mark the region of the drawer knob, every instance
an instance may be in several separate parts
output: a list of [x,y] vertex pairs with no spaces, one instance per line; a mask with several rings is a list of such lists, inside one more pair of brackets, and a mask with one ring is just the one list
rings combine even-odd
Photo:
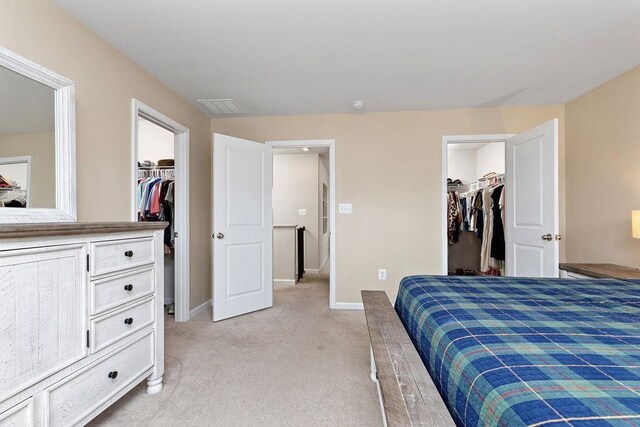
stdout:
[[129,250],[124,253],[125,257],[129,257],[129,258],[133,257],[133,251]]
[[133,286],[132,284],[128,284],[124,286],[124,290],[127,291],[131,291],[133,290]]
[[124,321],[125,324],[130,325],[133,323],[133,318],[126,318]]
[[116,379],[118,375],[118,371],[111,371],[113,372],[109,372],[108,377],[108,378],[112,379]]

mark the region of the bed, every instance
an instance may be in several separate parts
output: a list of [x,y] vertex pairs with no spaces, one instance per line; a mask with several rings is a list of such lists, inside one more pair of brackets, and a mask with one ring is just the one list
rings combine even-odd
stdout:
[[[640,282],[606,279],[586,280],[436,276],[410,276],[402,280],[395,305],[395,311],[414,347],[423,363],[437,391],[456,424],[465,426],[486,425],[575,426],[640,424]],[[380,350],[379,341],[375,363],[384,365],[384,357],[398,358],[398,351]],[[371,336],[372,293],[366,295],[365,306]],[[387,398],[392,395],[394,386],[386,385]],[[401,392],[407,380],[396,381]],[[397,361],[391,361],[397,375]],[[411,422],[394,424],[421,424]]]

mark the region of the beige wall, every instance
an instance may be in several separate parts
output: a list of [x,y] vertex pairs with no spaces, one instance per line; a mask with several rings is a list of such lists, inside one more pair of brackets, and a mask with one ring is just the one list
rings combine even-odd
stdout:
[[34,133],[10,135],[0,135],[0,157],[31,156],[30,207],[37,208],[55,208],[56,199],[55,174],[55,136],[54,132],[44,132],[42,133]]
[[631,209],[640,209],[640,66],[566,105],[566,133],[567,231],[566,240],[568,261],[581,262],[611,262],[629,266],[640,267],[640,240],[631,239]]
[[[407,274],[441,274],[442,254],[441,203],[442,135],[452,134],[517,133],[554,118],[560,118],[561,212],[561,231],[564,231],[564,168],[564,105],[526,107],[343,114],[216,119],[211,121],[212,131],[258,141],[273,140],[336,139],[336,203],[353,203],[353,215],[337,215],[336,255],[337,267],[337,302],[360,302],[360,289],[382,289],[395,299],[399,280]],[[388,268],[388,281],[377,281],[377,268]]]
[[[319,158],[317,154],[278,154],[274,149],[273,164],[273,223],[280,225],[291,225],[306,226],[304,247],[305,255],[305,269],[319,269],[318,254],[319,243],[318,236],[318,169]],[[298,215],[298,209],[306,209],[307,215]]]
[[190,252],[191,292],[190,306],[194,307],[210,298],[211,252],[210,248],[211,164],[210,120],[180,97],[93,33],[64,13],[48,0],[2,0],[0,18],[0,45],[17,53],[74,81],[76,85],[78,214],[79,221],[130,221],[131,149],[131,99],[135,97],[190,129],[191,146],[190,161],[190,202],[191,237]]

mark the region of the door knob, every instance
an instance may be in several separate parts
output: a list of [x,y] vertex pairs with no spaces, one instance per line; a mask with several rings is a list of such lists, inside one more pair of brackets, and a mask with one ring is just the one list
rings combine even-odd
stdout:
[[562,235],[558,234],[555,235],[555,240],[559,241],[560,240],[562,239]]
[[542,235],[542,239],[546,241],[552,241],[553,239],[553,238],[552,234],[544,234],[546,235]]
[[216,238],[218,239],[222,239],[224,238],[224,234],[222,233],[218,233],[214,235],[211,236]]

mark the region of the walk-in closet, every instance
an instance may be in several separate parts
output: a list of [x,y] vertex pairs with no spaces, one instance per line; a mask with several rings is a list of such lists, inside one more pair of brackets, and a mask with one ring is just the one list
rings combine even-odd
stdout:
[[175,179],[175,133],[139,116],[138,120],[137,159],[137,179],[136,200],[137,218],[138,222],[155,221],[164,221],[169,223],[164,234],[164,302],[166,311],[170,314],[175,314],[175,229],[175,198],[176,194]]
[[446,231],[448,243],[448,274],[469,276],[484,275],[503,276],[505,272],[505,234],[504,230],[506,193],[504,176],[505,170],[505,145],[502,141],[488,143],[447,143],[447,165],[448,175],[446,191],[447,214]]

